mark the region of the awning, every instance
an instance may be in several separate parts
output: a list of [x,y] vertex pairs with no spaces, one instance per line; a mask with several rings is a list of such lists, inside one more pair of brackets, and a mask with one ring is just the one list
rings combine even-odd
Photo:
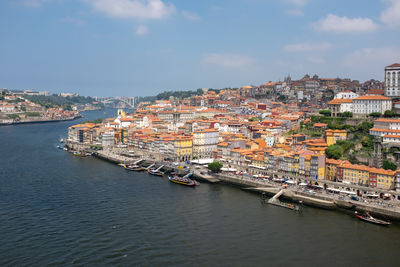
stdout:
[[254,165],[248,165],[248,167],[251,167],[265,170],[267,168],[263,167],[262,167]]
[[285,183],[290,184],[295,184],[295,182],[291,180],[286,180]]
[[356,195],[356,193],[351,191],[341,190],[340,193],[342,193],[352,195]]
[[204,165],[207,164],[214,162],[214,159],[210,158],[208,159],[202,159],[192,160],[191,163],[196,164]]
[[327,190],[334,192],[342,192],[338,189],[332,188],[327,188]]
[[222,169],[221,167],[221,171],[236,172],[237,170],[238,169],[231,168],[227,168],[223,167]]

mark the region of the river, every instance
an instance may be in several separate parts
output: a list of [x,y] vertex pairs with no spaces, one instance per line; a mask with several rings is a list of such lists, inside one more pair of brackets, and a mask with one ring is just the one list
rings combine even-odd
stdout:
[[397,253],[400,246],[400,227],[396,224],[386,227],[369,224],[356,219],[350,214],[305,207],[301,214],[283,208],[261,204],[259,196],[230,186],[202,183],[199,187],[189,188],[168,182],[166,178],[151,176],[146,173],[128,172],[113,164],[94,158],[79,158],[56,148],[61,138],[65,138],[69,126],[90,119],[114,116],[117,110],[96,111],[84,112],[84,118],[75,121],[4,126],[0,127],[0,180],[0,235],[2,243],[0,247],[0,266],[111,266],[297,266],[322,265],[327,266],[398,265],[400,257]]

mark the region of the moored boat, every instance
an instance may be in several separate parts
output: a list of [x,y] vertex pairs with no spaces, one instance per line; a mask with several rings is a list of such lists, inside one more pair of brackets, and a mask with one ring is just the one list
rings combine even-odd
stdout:
[[175,175],[173,176],[169,176],[169,181],[175,183],[187,186],[189,186],[193,187],[198,185],[200,184],[196,181],[189,179],[189,177],[193,174],[191,173],[188,174],[183,177],[180,177]]
[[83,157],[83,156],[82,152],[78,151],[74,151],[73,154],[73,155],[81,157]]
[[358,215],[356,211],[355,214],[355,216],[359,219],[367,222],[380,225],[387,226],[391,224],[391,222],[385,221],[378,219],[375,218],[370,215],[369,215],[368,211],[365,215]]
[[123,166],[126,170],[133,171],[143,171],[146,170],[142,167],[138,165],[125,165]]
[[148,173],[152,175],[159,176],[164,176],[164,172],[155,170],[148,170]]
[[289,203],[282,202],[277,199],[271,199],[266,203],[273,205],[289,209],[296,211],[301,211],[301,206],[294,205]]

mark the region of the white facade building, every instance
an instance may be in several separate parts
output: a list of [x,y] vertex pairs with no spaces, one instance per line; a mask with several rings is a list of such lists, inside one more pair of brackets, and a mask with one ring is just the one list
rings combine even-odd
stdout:
[[342,92],[341,92],[335,95],[334,99],[354,99],[359,97],[360,95],[357,94],[349,90],[346,91]]
[[353,99],[334,99],[328,102],[328,107],[330,111],[331,111],[333,116],[338,116],[344,113],[345,112],[353,112],[354,108]]
[[217,145],[219,140],[219,131],[216,129],[204,129],[206,130],[194,131],[193,134],[193,158],[199,159],[202,158],[212,158],[213,154],[213,151],[217,149]]
[[389,98],[384,96],[374,95],[368,96],[364,95],[357,98],[353,100],[353,113],[356,115],[367,115],[371,113],[378,112],[382,114],[387,110],[392,110],[392,100]]
[[390,65],[385,68],[385,96],[392,97],[400,97],[400,66],[399,62],[394,64]]

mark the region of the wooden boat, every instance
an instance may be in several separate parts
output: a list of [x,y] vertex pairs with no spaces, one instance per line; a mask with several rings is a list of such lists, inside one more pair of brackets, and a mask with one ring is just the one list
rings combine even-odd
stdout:
[[152,175],[159,176],[164,176],[164,172],[155,170],[148,170],[148,173]]
[[387,226],[391,224],[391,222],[385,221],[378,219],[375,218],[368,214],[368,213],[364,215],[358,215],[356,211],[355,215],[358,219],[371,223],[380,225]]
[[277,199],[271,199],[266,203],[273,205],[289,209],[296,211],[301,211],[301,207],[300,206],[282,202]]
[[187,186],[193,187],[199,185],[199,183],[193,180],[189,179],[189,177],[193,174],[191,173],[188,174],[183,177],[180,177],[175,175],[173,176],[169,176],[169,181],[175,183]]
[[125,165],[123,166],[126,170],[133,171],[143,171],[146,169],[138,165]]
[[74,150],[73,155],[80,157],[83,157],[84,156],[82,152],[76,151],[75,152]]

